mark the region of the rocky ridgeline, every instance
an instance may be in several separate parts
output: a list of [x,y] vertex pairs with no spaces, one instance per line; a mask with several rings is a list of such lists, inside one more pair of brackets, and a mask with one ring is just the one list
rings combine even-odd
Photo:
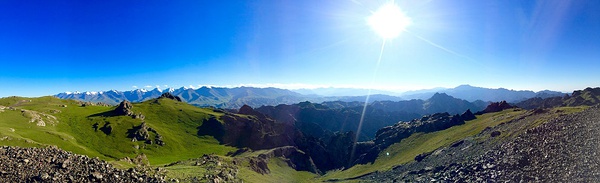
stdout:
[[487,113],[498,112],[507,109],[515,108],[515,107],[509,104],[505,101],[500,101],[502,102],[495,102],[491,103],[483,110],[476,113],[476,115],[479,115]]
[[[545,111],[530,111],[530,117],[520,118],[499,126],[485,130],[476,137],[461,140],[448,147],[441,148],[425,155],[418,161],[396,167],[390,171],[373,173],[359,178],[364,181],[371,182],[596,182],[600,181],[600,157],[598,153],[600,149],[600,108],[596,106],[582,112],[568,115],[559,115],[534,128],[527,127],[531,122],[541,119],[535,116]],[[493,140],[487,138],[499,138],[501,131],[524,129],[523,134],[513,137],[505,137],[501,140]]]
[[561,97],[539,98],[539,97],[527,99],[516,104],[518,106],[525,109],[548,108],[563,106],[579,106],[581,105],[592,106],[600,103],[600,88],[591,88],[589,87],[583,90],[577,90],[573,92],[570,96],[566,95]]
[[391,145],[411,136],[412,134],[417,133],[424,132],[424,133],[442,130],[458,125],[464,124],[465,120],[463,117],[470,120],[476,117],[468,110],[462,115],[451,115],[447,113],[440,113],[424,116],[419,119],[415,119],[408,122],[400,122],[394,125],[383,128],[377,131],[373,146],[369,148],[369,150],[361,154],[355,162],[363,164],[365,163],[374,162],[380,152]]
[[140,173],[134,169],[130,169],[126,171],[114,168],[111,164],[96,158],[90,158],[86,156],[74,154],[54,147],[40,148],[26,148],[2,146],[0,149],[0,182],[162,182],[163,177],[157,176],[155,177]]
[[180,102],[182,102],[182,100],[179,96],[175,96],[168,92],[167,93],[163,93],[159,98],[158,96],[158,99],[165,98],[173,100]]

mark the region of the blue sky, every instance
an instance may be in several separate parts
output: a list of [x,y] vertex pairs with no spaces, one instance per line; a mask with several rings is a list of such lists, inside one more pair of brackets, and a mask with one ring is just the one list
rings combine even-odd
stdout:
[[35,96],[50,95],[66,91],[79,91],[128,90],[158,85],[173,87],[205,85],[232,86],[244,85],[290,87],[309,86],[369,87],[399,91],[439,87],[453,87],[464,83],[482,87],[537,90],[547,89],[565,91],[600,85],[600,1],[541,0],[537,1],[505,0],[499,1],[445,0],[396,0],[395,2],[413,22],[399,37],[386,41],[380,65],[376,65],[383,40],[367,25],[366,18],[387,1],[337,0],[324,1],[310,0],[302,1],[272,0],[238,1],[48,1],[2,0],[0,7],[0,96]]

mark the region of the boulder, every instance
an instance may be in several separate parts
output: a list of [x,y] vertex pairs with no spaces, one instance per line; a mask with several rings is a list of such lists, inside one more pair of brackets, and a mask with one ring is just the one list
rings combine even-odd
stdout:
[[467,109],[467,111],[465,111],[462,115],[461,113],[461,118],[466,121],[469,121],[477,118],[476,117],[470,110],[471,109]]
[[127,100],[123,100],[117,107],[116,109],[115,107],[114,113],[117,115],[124,115],[129,116],[133,115],[133,113],[131,109],[133,108],[133,105]]

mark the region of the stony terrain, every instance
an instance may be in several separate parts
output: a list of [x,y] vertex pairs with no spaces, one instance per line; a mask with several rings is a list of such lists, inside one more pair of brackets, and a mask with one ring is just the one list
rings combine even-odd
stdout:
[[[534,128],[528,128],[527,125],[539,119],[540,113],[547,113],[549,109],[543,110],[533,110],[526,116],[502,125],[485,130],[477,136],[459,141],[447,147],[420,156],[416,162],[396,167],[390,171],[370,174],[359,178],[363,181],[372,182],[489,182],[516,182],[520,181],[531,182],[596,182],[600,180],[600,158],[597,154],[600,146],[599,136],[600,132],[600,107],[594,106],[582,112],[566,115],[559,115]],[[524,133],[512,136],[506,133],[514,133],[520,130]]]
[[54,147],[40,148],[27,148],[3,146],[0,149],[0,182],[162,182],[163,177],[159,176],[150,176],[135,169],[124,170],[116,169],[110,164],[96,158],[92,158],[82,155],[77,155]]

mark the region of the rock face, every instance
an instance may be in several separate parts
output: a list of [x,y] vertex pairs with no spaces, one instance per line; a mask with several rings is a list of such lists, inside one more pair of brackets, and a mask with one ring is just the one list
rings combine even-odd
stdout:
[[165,92],[167,93],[163,93],[159,98],[158,96],[158,99],[165,98],[177,101],[182,102],[182,99],[180,97],[172,95],[170,92]]
[[133,108],[133,106],[130,101],[124,100],[117,106],[117,107],[114,111],[115,115],[124,115],[129,116],[133,115],[133,113],[131,109]]
[[477,112],[476,114],[479,115],[487,113],[498,112],[507,109],[514,108],[514,106],[512,106],[505,101],[500,101],[502,102],[495,102],[491,103],[482,111]]
[[251,115],[253,115],[261,119],[268,118],[265,115],[257,111],[256,111],[251,107],[247,105],[243,105],[238,111],[238,114]]
[[2,146],[0,150],[0,178],[0,182],[165,182],[160,179],[132,171],[126,171],[114,168],[111,164],[96,158],[90,158],[86,156],[73,154],[55,147],[41,148],[26,148]]
[[355,163],[366,163],[373,162],[377,157],[380,152],[394,143],[398,142],[405,138],[406,138],[415,133],[424,132],[430,132],[442,130],[458,125],[464,124],[466,122],[458,115],[451,115],[447,113],[436,113],[436,114],[425,116],[420,119],[416,119],[409,122],[400,122],[394,125],[383,128],[377,131],[373,147],[363,154],[359,156]]
[[[294,146],[295,144],[294,139],[298,138],[302,135],[298,130],[289,124],[275,123],[275,121],[269,118],[262,116],[258,116],[253,115],[249,116],[240,116],[227,113],[219,118],[221,121],[215,118],[210,118],[204,121],[202,125],[198,127],[198,136],[209,135],[213,136],[222,143],[228,145],[238,147],[247,147],[254,150],[264,149],[268,149],[285,146]],[[247,106],[239,110],[251,114],[256,112],[253,109]]]

